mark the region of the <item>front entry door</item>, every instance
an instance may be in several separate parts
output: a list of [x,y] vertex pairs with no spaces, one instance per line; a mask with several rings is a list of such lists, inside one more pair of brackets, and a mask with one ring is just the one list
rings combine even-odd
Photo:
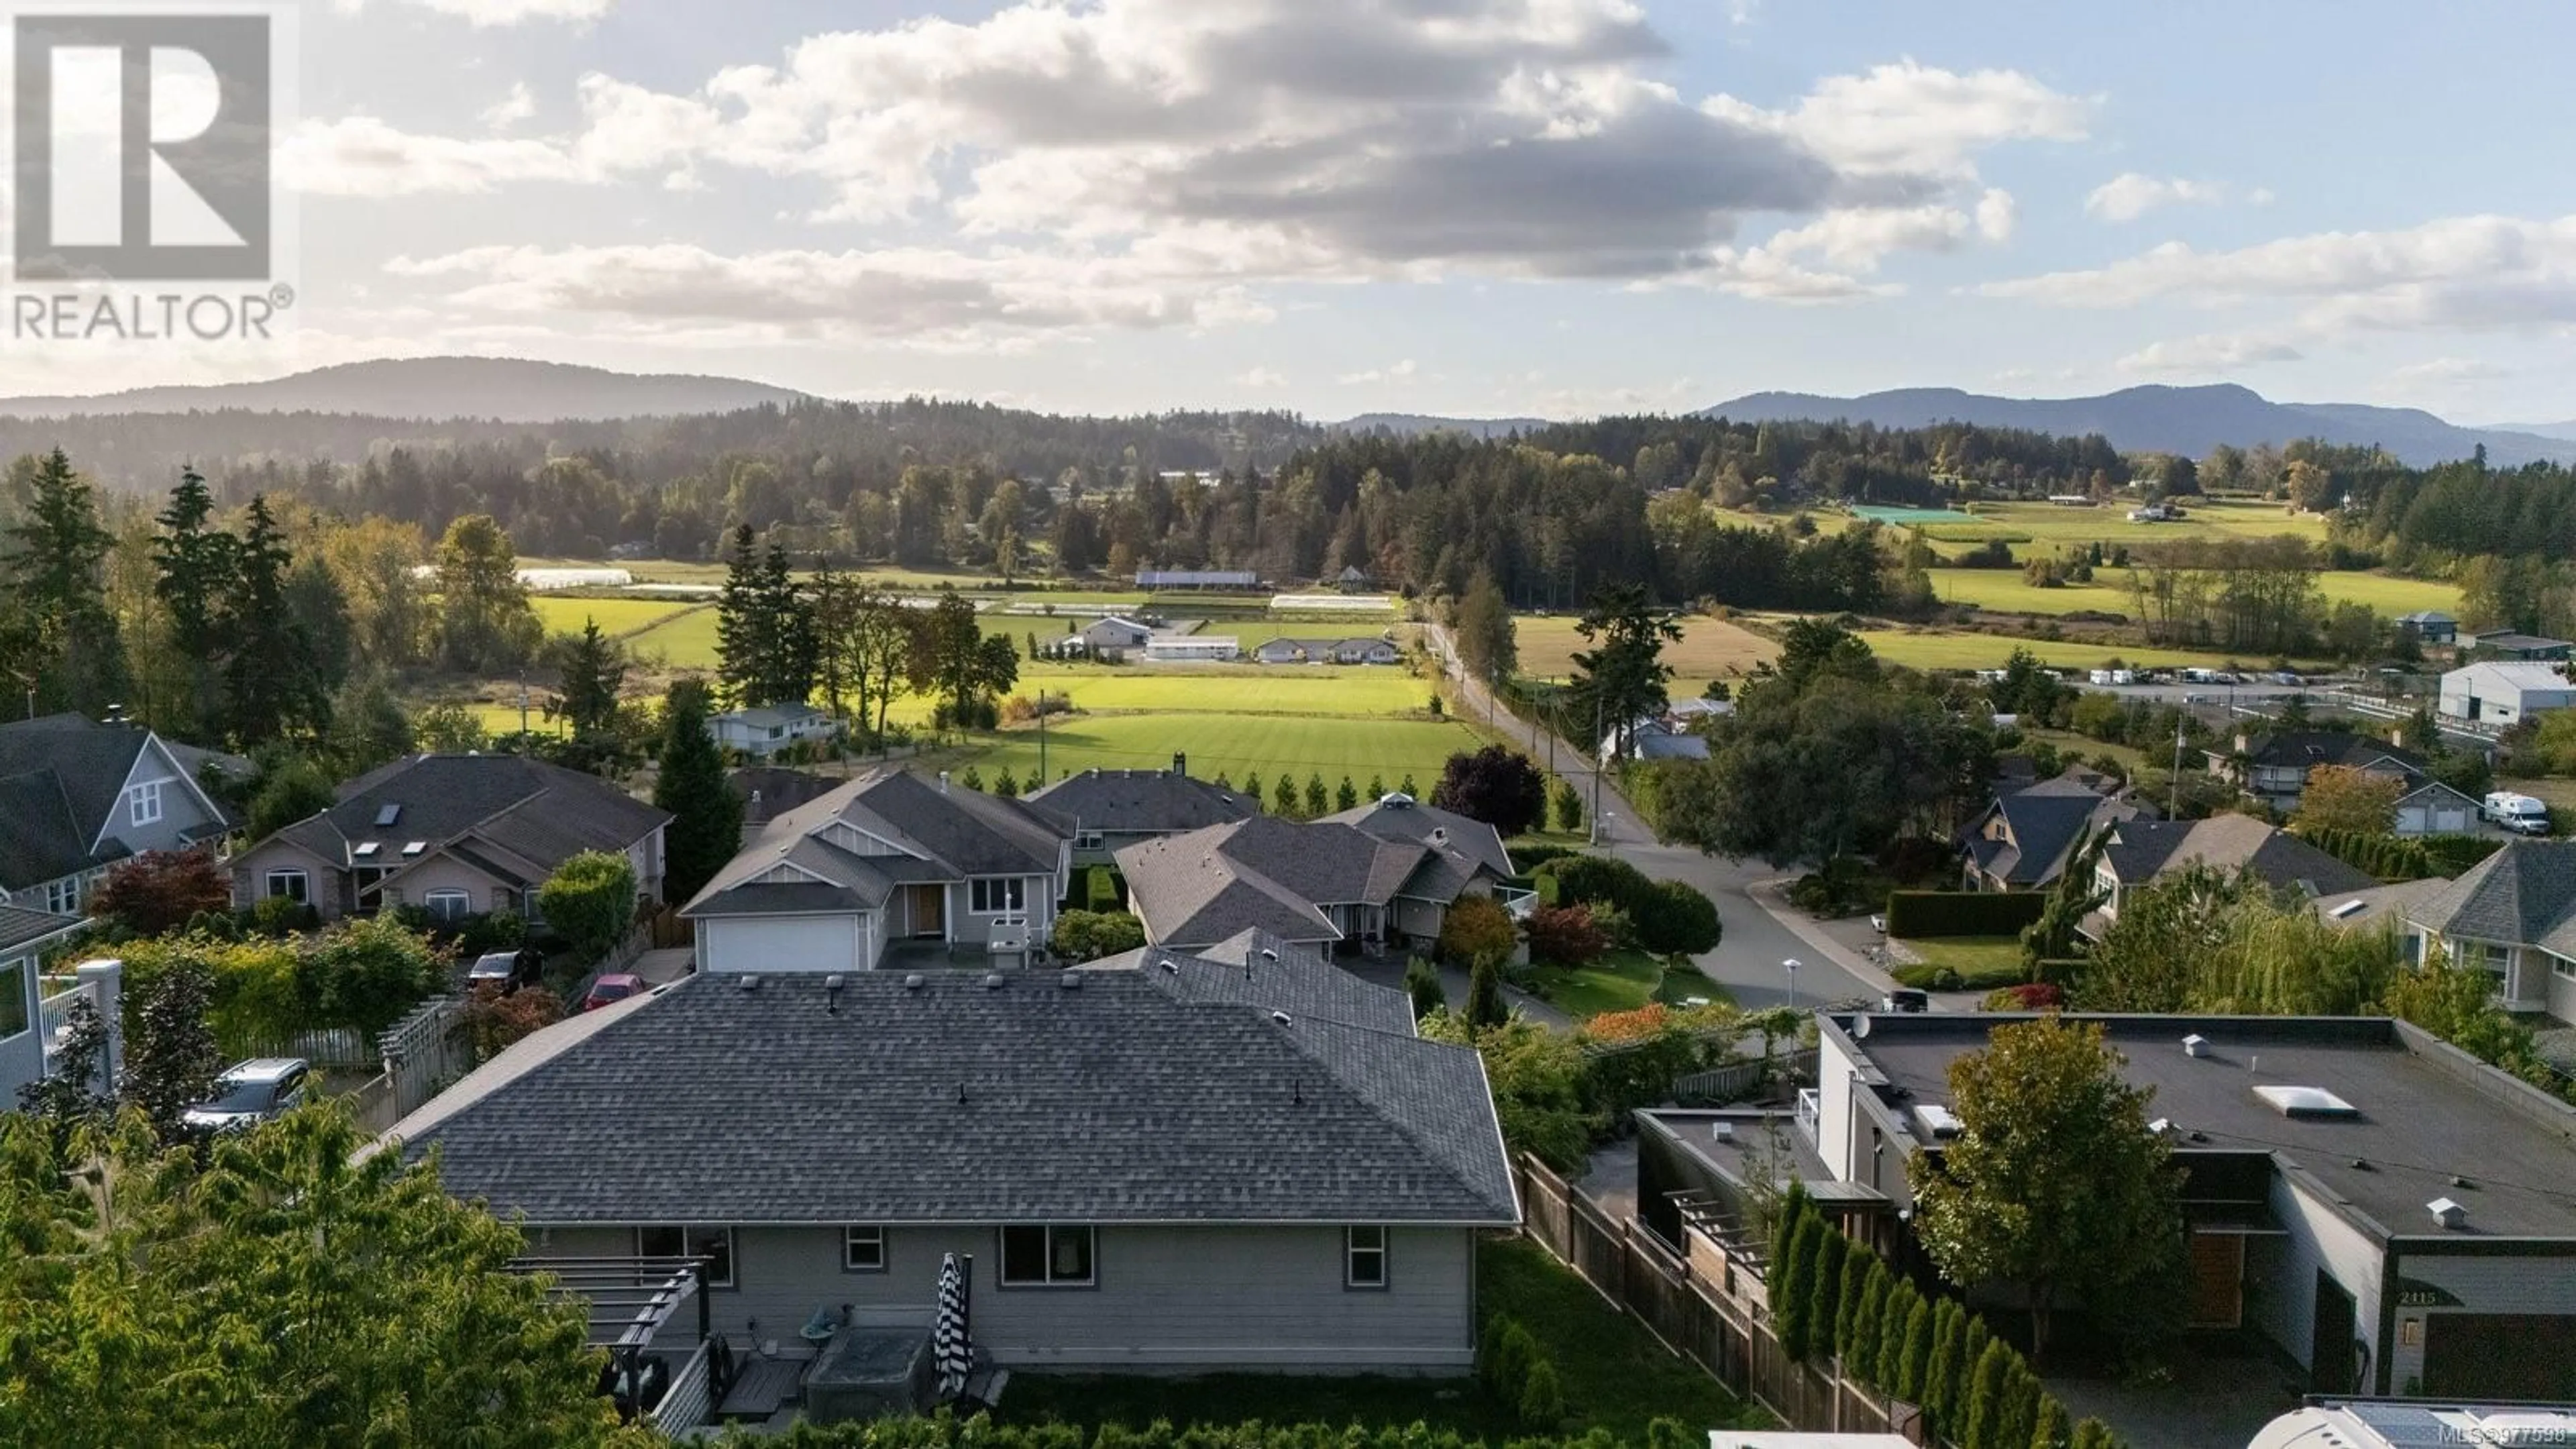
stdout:
[[944,938],[945,886],[933,883],[907,885],[907,912],[910,924],[910,934],[916,938]]

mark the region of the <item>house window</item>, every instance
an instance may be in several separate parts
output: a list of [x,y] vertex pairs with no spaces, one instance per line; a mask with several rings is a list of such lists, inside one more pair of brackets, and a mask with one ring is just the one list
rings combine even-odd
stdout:
[[2498,989],[2502,990],[2506,986],[2510,964],[2510,948],[2494,942],[2461,942],[2462,964],[2478,967],[2496,978]]
[[30,1025],[27,1002],[27,975],[33,965],[24,959],[0,965],[0,1041],[12,1038],[27,1031]]
[[155,823],[163,819],[163,789],[165,782],[156,780],[136,785],[125,792],[130,824],[138,827]]
[[1093,1230],[1086,1226],[1027,1226],[1005,1226],[1001,1230],[1001,1284],[1010,1287],[1043,1286],[1089,1286],[1094,1283]]
[[708,1288],[734,1288],[735,1254],[734,1231],[729,1227],[657,1225],[639,1227],[636,1231],[636,1256],[665,1258],[692,1257],[705,1260],[704,1281]]
[[1078,849],[1097,849],[1102,846],[1104,838],[1103,833],[1098,831],[1078,831],[1075,843]]
[[2549,958],[2553,975],[2565,979],[2576,980],[2576,960],[2551,954]]
[[877,1225],[850,1225],[845,1227],[844,1248],[844,1270],[850,1272],[884,1272],[887,1266],[885,1228]]
[[302,904],[310,904],[309,878],[306,871],[299,869],[280,869],[266,872],[264,895],[269,898],[283,898]]
[[1388,1230],[1383,1226],[1354,1226],[1346,1229],[1345,1259],[1346,1263],[1345,1283],[1347,1287],[1357,1289],[1384,1289],[1389,1283],[1389,1255]]
[[472,914],[472,896],[467,890],[453,888],[440,888],[425,892],[422,904],[433,921],[450,924],[462,921]]
[[81,893],[81,882],[76,876],[47,883],[45,890],[46,911],[56,915],[80,915]]
[[1024,879],[1013,878],[975,879],[970,884],[970,910],[976,914],[996,914],[1024,910]]

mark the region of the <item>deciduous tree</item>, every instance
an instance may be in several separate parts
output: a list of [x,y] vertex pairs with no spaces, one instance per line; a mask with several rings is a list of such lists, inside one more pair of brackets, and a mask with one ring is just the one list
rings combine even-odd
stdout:
[[1525,755],[1497,743],[1469,752],[1456,752],[1448,758],[1430,803],[1494,826],[1506,838],[1526,833],[1544,822],[1547,804],[1545,777]]
[[2308,829],[2341,830],[2382,836],[2394,830],[2396,802],[2405,790],[2399,779],[2350,766],[2323,765],[2310,769],[2294,822]]
[[88,909],[91,916],[113,920],[122,930],[135,935],[154,936],[179,928],[202,913],[228,910],[231,904],[232,881],[207,850],[146,851],[111,868],[105,881],[90,897]]
[[543,628],[517,575],[517,558],[507,532],[488,514],[463,515],[450,524],[437,549],[441,657],[450,670],[490,675],[523,667],[542,643]]
[[182,1136],[181,1116],[187,1108],[208,1098],[224,1062],[209,1021],[214,987],[212,975],[201,960],[182,956],[157,972],[136,979],[120,1090],[123,1100],[138,1110],[163,1142],[174,1142]]
[[1945,1276],[1962,1287],[1997,1282],[2019,1285],[2030,1307],[2034,1355],[2044,1360],[2051,1342],[2055,1301],[2060,1292],[2114,1310],[2107,1315],[2145,1334],[2156,1329],[2182,1272],[2179,1179],[2167,1138],[2147,1129],[2152,1090],[2130,1087],[2120,1076],[2121,1059],[2097,1026],[2045,1018],[1995,1028],[1987,1048],[1958,1057],[1949,1070],[1949,1087],[1961,1128],[1937,1165],[1917,1148],[1909,1174],[1917,1189],[1917,1234]]
[[600,961],[635,922],[637,909],[637,878],[632,862],[623,852],[585,851],[565,859],[539,888],[538,898],[545,923],[566,938],[580,963]]

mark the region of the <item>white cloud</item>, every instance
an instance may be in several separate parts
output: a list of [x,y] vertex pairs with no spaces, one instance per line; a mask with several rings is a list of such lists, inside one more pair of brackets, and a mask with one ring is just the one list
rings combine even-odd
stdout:
[[[597,74],[580,82],[580,124],[549,138],[416,136],[366,116],[308,126],[289,146],[287,172],[316,193],[477,192],[508,184],[709,186],[719,168],[741,168],[811,186],[810,219],[821,224],[901,222],[939,233],[964,269],[1025,275],[1045,250],[1066,249],[1167,289],[1160,315],[1197,318],[1264,305],[1241,290],[1232,304],[1202,302],[1201,292],[1287,283],[1474,276],[1688,282],[1785,302],[1870,296],[1893,289],[1865,279],[1887,250],[1945,250],[2010,232],[2011,199],[1978,185],[1975,157],[2008,140],[2081,138],[2093,106],[2013,71],[1952,72],[1908,61],[1826,81],[1785,111],[1718,96],[1695,102],[1653,76],[1669,49],[1633,0],[1023,0],[970,23],[938,18],[807,38],[772,65],[729,67],[687,93],[654,92]],[[1788,218],[1773,241],[1748,246],[1736,233],[1755,214]]]
[[2047,274],[1984,285],[1984,295],[2037,300],[2066,306],[2118,308],[2169,299],[2205,306],[2296,303],[2298,329],[2319,336],[2379,330],[2516,330],[2576,323],[2576,216],[2547,220],[2477,216],[2439,220],[2397,231],[2312,234],[2225,252],[2202,252],[2176,241],[2100,268]]
[[2389,375],[2389,382],[2404,387],[2448,387],[2499,380],[2511,375],[2511,370],[2483,359],[2446,356],[2396,368]]
[[1413,359],[1407,358],[1388,366],[1339,375],[1335,382],[1345,385],[1360,385],[1404,381],[1416,376],[1417,364]]
[[2301,360],[2302,354],[2288,343],[2272,339],[2214,334],[2156,343],[2119,359],[2114,367],[2127,373],[2215,375],[2263,364]]
[[[407,0],[413,5],[465,20],[477,27],[505,26],[540,20],[586,23],[604,17],[617,0]],[[363,0],[340,0],[342,10],[362,9]]]
[[482,119],[486,126],[496,131],[505,130],[535,115],[536,103],[532,92],[525,80],[514,83],[509,94],[480,113]]
[[1257,390],[1270,390],[1285,386],[1288,380],[1279,372],[1266,366],[1257,366],[1237,375],[1233,380],[1238,387]]
[[[2084,201],[2086,214],[2111,222],[2130,222],[2157,208],[2179,204],[2218,205],[2227,200],[2227,188],[2219,183],[2180,178],[2162,178],[2129,171],[2094,189]],[[2259,194],[2268,200],[2268,191]]]
[[2014,197],[2002,188],[1989,188],[1980,199],[1975,214],[1979,234],[1987,240],[1999,243],[2010,239],[2016,226],[2018,210]]

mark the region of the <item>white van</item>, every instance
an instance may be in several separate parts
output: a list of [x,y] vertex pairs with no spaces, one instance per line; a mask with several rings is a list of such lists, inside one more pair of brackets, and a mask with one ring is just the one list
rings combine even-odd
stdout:
[[2485,795],[2481,808],[2481,817],[2515,833],[2536,836],[2549,835],[2551,826],[2548,806],[2535,797],[2508,791],[2498,791]]

